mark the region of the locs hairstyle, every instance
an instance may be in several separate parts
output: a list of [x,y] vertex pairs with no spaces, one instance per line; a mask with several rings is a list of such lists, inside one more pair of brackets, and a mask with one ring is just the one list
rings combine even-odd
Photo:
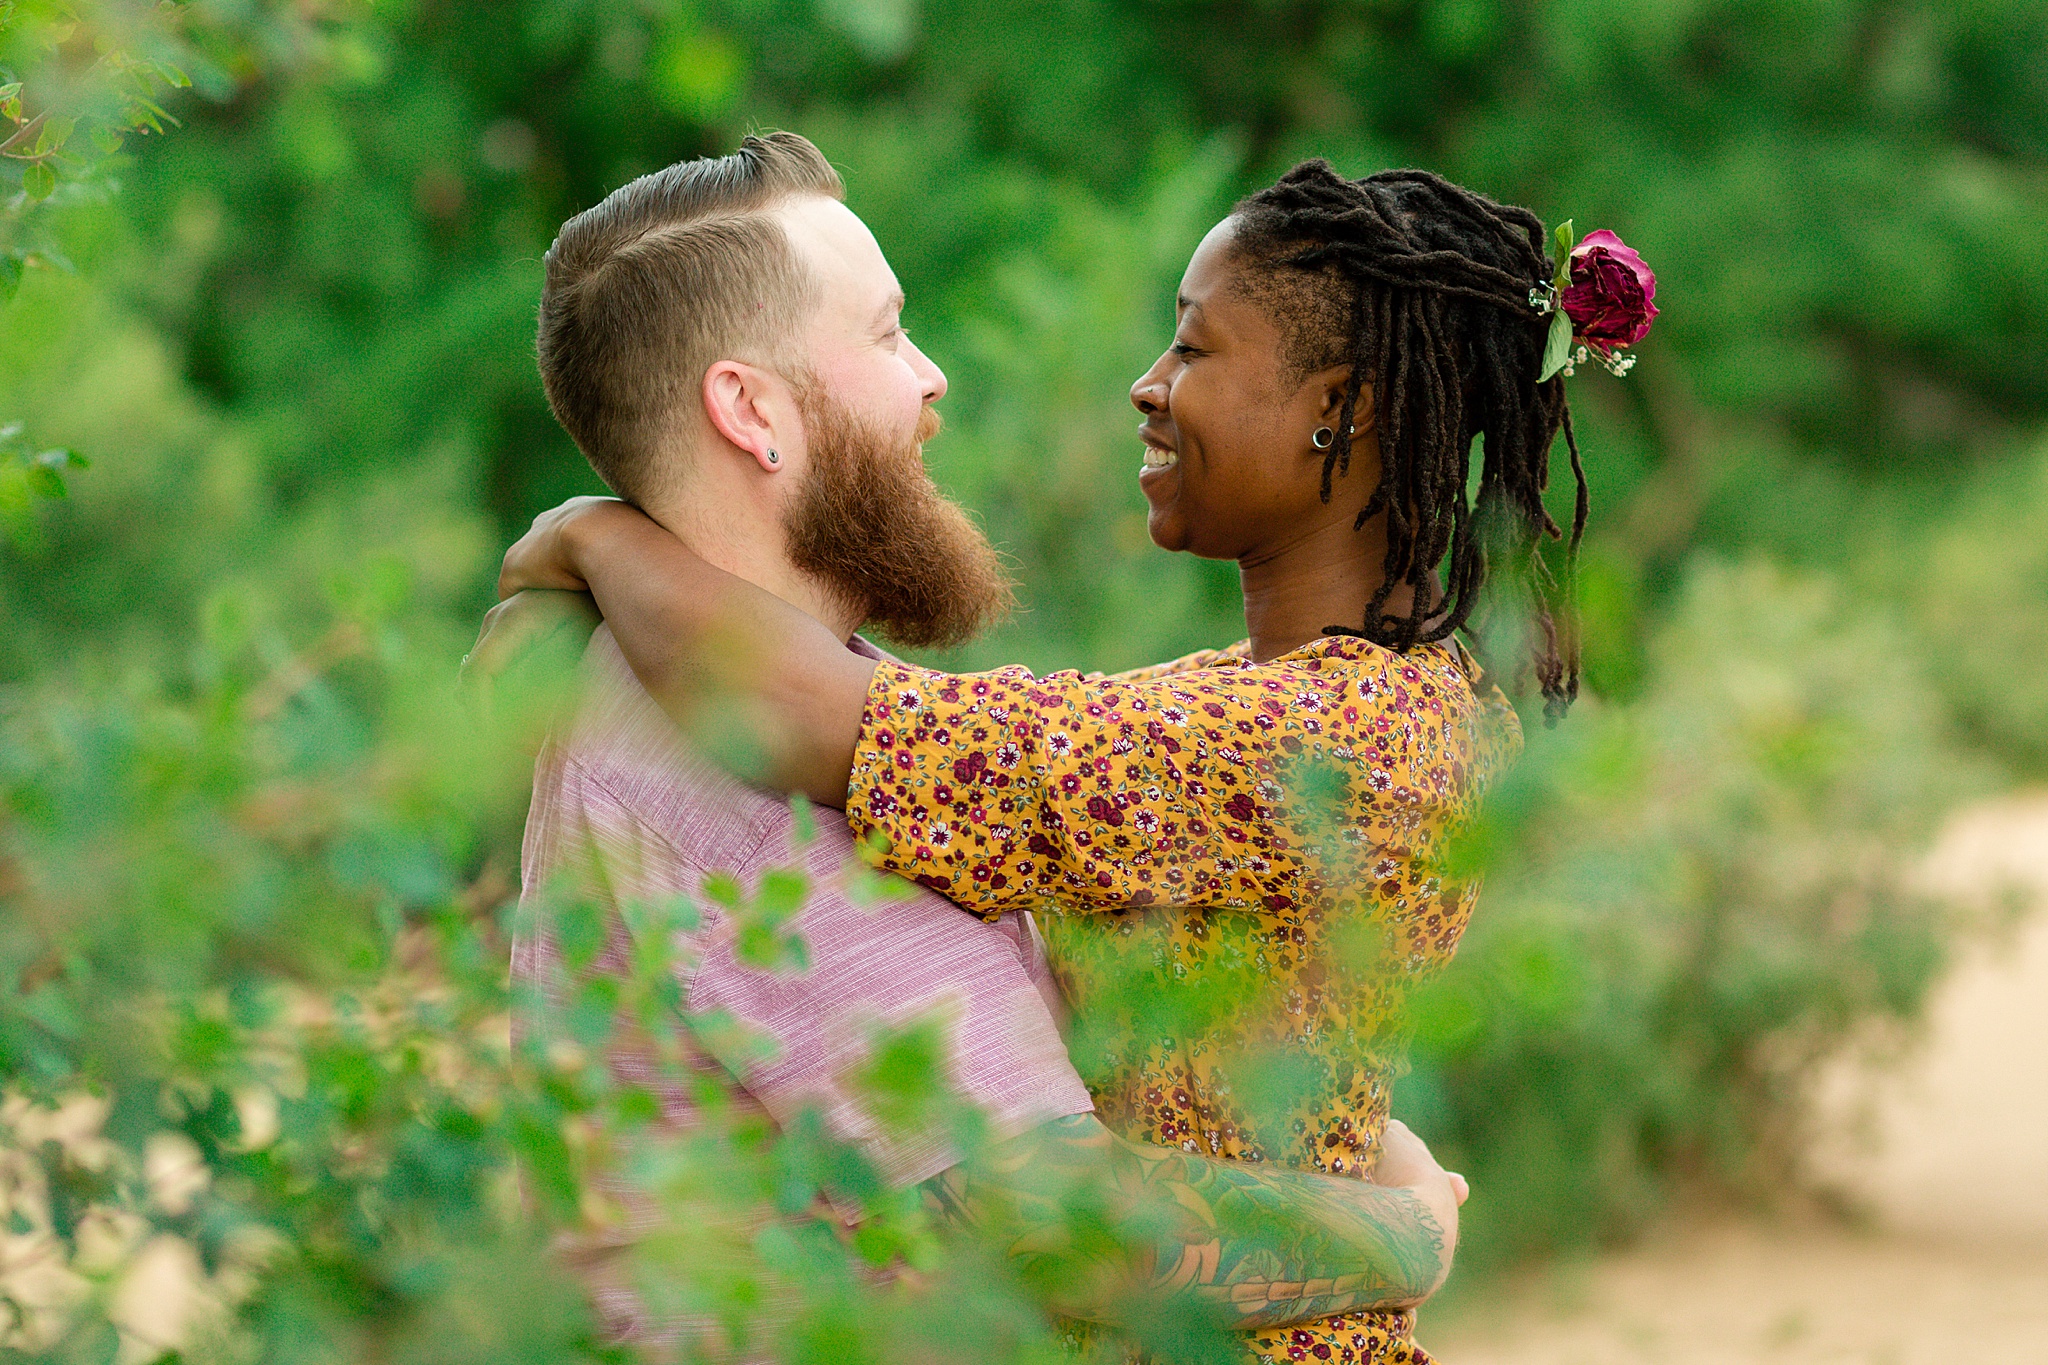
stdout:
[[[1352,182],[1316,158],[1238,204],[1237,249],[1246,289],[1274,315],[1283,335],[1283,364],[1297,375],[1348,363],[1352,374],[1322,473],[1322,497],[1329,501],[1332,477],[1348,470],[1355,406],[1369,382],[1382,460],[1381,478],[1357,522],[1387,516],[1386,575],[1360,626],[1331,626],[1325,633],[1356,635],[1398,650],[1448,637],[1471,617],[1497,547],[1523,574],[1536,629],[1531,659],[1551,718],[1560,717],[1577,694],[1579,649],[1571,579],[1590,504],[1561,378],[1537,383],[1547,327],[1529,303],[1530,290],[1553,276],[1542,222],[1529,210],[1500,204],[1425,171],[1397,169]],[[1542,541],[1563,536],[1544,506],[1550,446],[1563,429],[1577,487],[1562,583],[1542,558]],[[1414,606],[1404,618],[1385,613],[1387,597],[1401,582],[1414,586]],[[1477,500],[1468,497],[1470,452],[1475,435],[1483,445]],[[1435,597],[1432,571],[1444,565],[1444,594]]]

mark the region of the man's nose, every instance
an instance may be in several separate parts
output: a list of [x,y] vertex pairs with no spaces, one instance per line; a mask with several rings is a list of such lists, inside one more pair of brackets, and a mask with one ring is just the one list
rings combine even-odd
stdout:
[[912,342],[906,336],[905,341],[909,345],[913,370],[924,383],[924,401],[928,404],[936,403],[943,398],[948,388],[948,381],[942,370]]

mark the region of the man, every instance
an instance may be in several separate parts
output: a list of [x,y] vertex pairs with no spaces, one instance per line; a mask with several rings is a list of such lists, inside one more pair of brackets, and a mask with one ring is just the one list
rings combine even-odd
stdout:
[[[515,976],[557,998],[565,980],[544,893],[567,879],[610,909],[687,894],[705,911],[684,947],[687,1010],[734,1019],[774,1044],[769,1056],[726,1057],[750,1103],[779,1125],[814,1107],[834,1134],[860,1146],[891,1185],[922,1185],[939,1212],[1005,1207],[1011,1255],[1043,1261],[1044,1189],[1047,1178],[1096,1192],[1129,1235],[1060,1281],[1053,1307],[1077,1317],[1118,1324],[1182,1303],[1237,1328],[1291,1323],[1353,1308],[1410,1306],[1442,1282],[1455,1238],[1457,1188],[1411,1137],[1398,1133],[1376,1185],[1126,1144],[1099,1126],[1052,1022],[1057,999],[1027,916],[984,925],[928,892],[874,911],[856,908],[839,878],[855,853],[842,815],[818,811],[815,836],[800,846],[789,806],[726,775],[674,730],[601,629],[588,652],[582,710],[541,754],[525,847],[524,889],[537,923],[515,946]],[[986,540],[925,475],[920,454],[947,381],[901,329],[902,292],[870,232],[842,203],[839,177],[805,139],[783,133],[748,139],[735,155],[680,164],[633,182],[567,224],[548,255],[538,337],[539,364],[554,412],[607,483],[708,560],[801,608],[864,653],[863,622],[913,646],[960,640],[1008,606],[1009,587]],[[884,1132],[845,1087],[874,1027],[937,1012],[948,1018],[948,1079],[990,1121],[1000,1159],[968,1168],[944,1132]],[[713,873],[750,885],[765,870],[794,864],[810,872],[815,889],[794,920],[811,960],[798,974],[749,965],[731,916],[698,894]],[[681,1321],[654,1321],[601,1254],[586,1258],[593,1285],[622,1330],[655,1337],[691,1328]],[[619,1046],[612,1064],[659,1096],[667,1123],[692,1122],[688,1078],[661,1074],[648,1053]],[[530,1035],[552,1027],[544,1010],[519,1022]],[[617,944],[597,968],[623,969]]]

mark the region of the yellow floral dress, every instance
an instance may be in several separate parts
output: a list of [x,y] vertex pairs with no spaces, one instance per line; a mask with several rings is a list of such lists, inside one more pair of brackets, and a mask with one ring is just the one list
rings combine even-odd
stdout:
[[[1061,673],[1038,679],[1019,667],[961,676],[884,662],[869,691],[847,811],[856,832],[885,847],[882,863],[987,918],[1016,907],[1040,909],[1052,967],[1076,1012],[1075,1054],[1106,1124],[1125,1137],[1200,1153],[1340,1173],[1369,1174],[1405,1049],[1404,999],[1418,977],[1448,961],[1475,902],[1477,883],[1445,875],[1445,845],[1522,742],[1513,708],[1452,647],[1425,644],[1402,655],[1353,637],[1327,637],[1261,665],[1241,645],[1114,678]],[[1363,1312],[1246,1335],[1253,1360],[1424,1365],[1407,1312]]]

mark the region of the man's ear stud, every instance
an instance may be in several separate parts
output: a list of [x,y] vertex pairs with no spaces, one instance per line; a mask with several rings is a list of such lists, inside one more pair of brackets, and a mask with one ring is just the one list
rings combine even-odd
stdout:
[[771,465],[778,465],[780,460],[779,453],[773,449],[767,450],[767,462]]

